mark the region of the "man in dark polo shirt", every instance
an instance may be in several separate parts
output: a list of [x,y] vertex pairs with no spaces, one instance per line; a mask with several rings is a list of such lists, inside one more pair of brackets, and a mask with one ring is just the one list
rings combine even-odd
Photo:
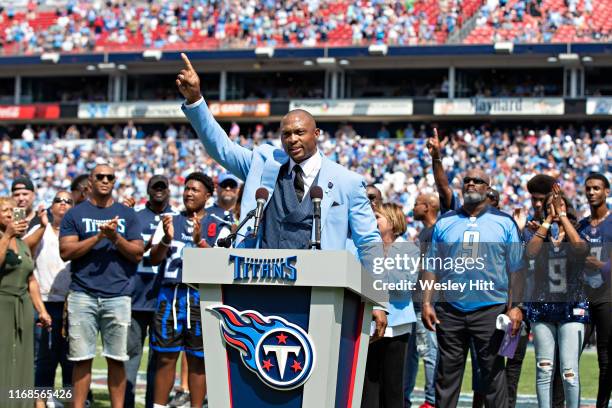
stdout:
[[141,234],[142,229],[134,210],[115,201],[112,196],[115,179],[113,166],[102,164],[95,167],[90,175],[91,193],[88,199],[67,212],[60,226],[60,255],[64,261],[71,261],[72,280],[68,297],[69,341],[69,360],[74,361],[73,380],[74,394],[73,407],[78,408],[84,407],[91,380],[91,367],[96,351],[97,332],[101,333],[104,356],[108,365],[108,383],[112,405],[119,407],[124,405],[126,381],[124,362],[128,360],[127,341],[131,313],[132,277],[143,255],[144,245]]

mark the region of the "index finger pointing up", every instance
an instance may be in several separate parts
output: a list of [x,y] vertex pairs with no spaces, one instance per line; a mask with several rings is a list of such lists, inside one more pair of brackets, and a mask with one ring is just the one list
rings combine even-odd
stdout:
[[189,59],[185,53],[181,53],[181,57],[185,65],[188,70],[194,71],[193,67]]

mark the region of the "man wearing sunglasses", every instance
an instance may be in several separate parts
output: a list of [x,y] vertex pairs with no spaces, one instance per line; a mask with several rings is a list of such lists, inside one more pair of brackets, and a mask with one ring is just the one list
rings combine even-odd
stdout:
[[[432,166],[435,183],[440,199],[440,208],[441,214],[451,210],[456,210],[460,208],[461,204],[457,196],[450,186],[442,161],[441,154],[441,145],[436,127],[432,137],[428,138],[426,145],[432,159]],[[500,197],[500,193],[493,188],[489,188],[486,197],[490,206],[499,209]]]
[[[456,192],[452,190],[446,173],[443,164],[441,149],[442,144],[436,128],[434,128],[432,137],[428,138],[426,145],[432,159],[432,167],[434,179],[439,197],[440,216],[449,211],[457,211],[461,206],[461,202]],[[472,371],[473,408],[479,408],[483,406],[485,398],[481,389],[481,382],[479,378],[480,370],[478,364],[478,360],[475,355],[476,352],[473,344],[470,344]],[[495,208],[499,209],[500,195],[498,191],[489,186],[486,196],[487,204]]]
[[[438,220],[434,228],[428,258],[446,260],[442,263],[427,261],[423,276],[424,281],[451,284],[466,284],[467,289],[439,291],[440,298],[434,307],[432,303],[433,289],[425,288],[422,309],[422,319],[426,328],[436,332],[439,349],[439,358],[436,373],[436,405],[444,407],[457,406],[469,343],[473,341],[481,373],[482,389],[487,407],[506,407],[508,394],[504,369],[504,358],[497,355],[504,333],[496,330],[497,315],[507,314],[512,323],[513,334],[517,333],[523,320],[520,308],[512,306],[508,287],[516,287],[515,282],[521,275],[517,273],[523,269],[523,252],[518,228],[512,217],[488,205],[489,178],[481,169],[467,171],[462,188],[464,203],[460,210],[448,212]],[[472,268],[458,269],[456,261],[472,259]],[[489,282],[493,283],[478,289],[470,286],[472,282]],[[448,264],[447,259],[454,261]]]
[[126,386],[126,377],[124,362],[128,360],[127,343],[131,312],[132,278],[143,255],[144,245],[141,234],[142,228],[134,210],[114,200],[112,194],[116,178],[113,168],[106,164],[99,164],[93,170],[89,179],[91,191],[87,200],[67,212],[62,221],[60,231],[60,256],[65,261],[72,261],[72,280],[68,297],[69,341],[69,359],[75,362],[73,372],[74,408],[84,407],[91,380],[91,366],[96,353],[97,332],[101,333],[103,353],[108,365],[108,382],[112,406],[123,406]]

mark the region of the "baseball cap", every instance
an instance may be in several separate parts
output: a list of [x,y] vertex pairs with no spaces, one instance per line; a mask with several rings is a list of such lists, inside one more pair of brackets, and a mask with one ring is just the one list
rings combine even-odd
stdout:
[[229,181],[233,181],[236,185],[237,187],[240,183],[240,180],[235,176],[232,174],[228,172],[219,175],[218,180],[218,185],[220,185]]
[[35,190],[34,184],[30,178],[26,176],[20,176],[16,178],[15,178],[12,184],[11,188],[11,192],[13,192],[17,190],[25,189],[34,192]]
[[162,184],[164,189],[169,187],[169,183],[168,178],[162,175],[155,175],[150,178],[148,183],[147,188],[150,188],[158,184]]

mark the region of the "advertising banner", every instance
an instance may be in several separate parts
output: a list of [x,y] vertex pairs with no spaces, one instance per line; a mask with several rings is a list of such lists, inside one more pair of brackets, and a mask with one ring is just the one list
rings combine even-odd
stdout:
[[612,115],[612,98],[606,98],[601,97],[597,98],[588,98],[586,105],[586,115]]
[[60,117],[60,106],[57,104],[34,104],[32,105],[0,105],[0,120],[9,120],[32,119],[56,119]]
[[347,99],[345,100],[294,100],[290,102],[289,110],[298,109],[303,109],[315,116],[408,116],[413,114],[413,104],[412,99],[379,99],[375,100],[353,99]]
[[434,115],[543,115],[564,115],[564,100],[561,98],[521,98],[503,97],[501,98],[470,98],[448,99],[436,99],[434,103]]
[[[184,114],[181,110],[181,101],[171,101],[169,102],[153,102],[147,103],[143,102],[127,103],[88,103],[80,104],[78,110],[78,118],[85,119],[127,119],[144,118],[165,119],[184,118]],[[251,101],[247,102],[209,102],[208,107],[215,117],[265,117],[270,115],[270,106],[269,102],[263,101]]]

